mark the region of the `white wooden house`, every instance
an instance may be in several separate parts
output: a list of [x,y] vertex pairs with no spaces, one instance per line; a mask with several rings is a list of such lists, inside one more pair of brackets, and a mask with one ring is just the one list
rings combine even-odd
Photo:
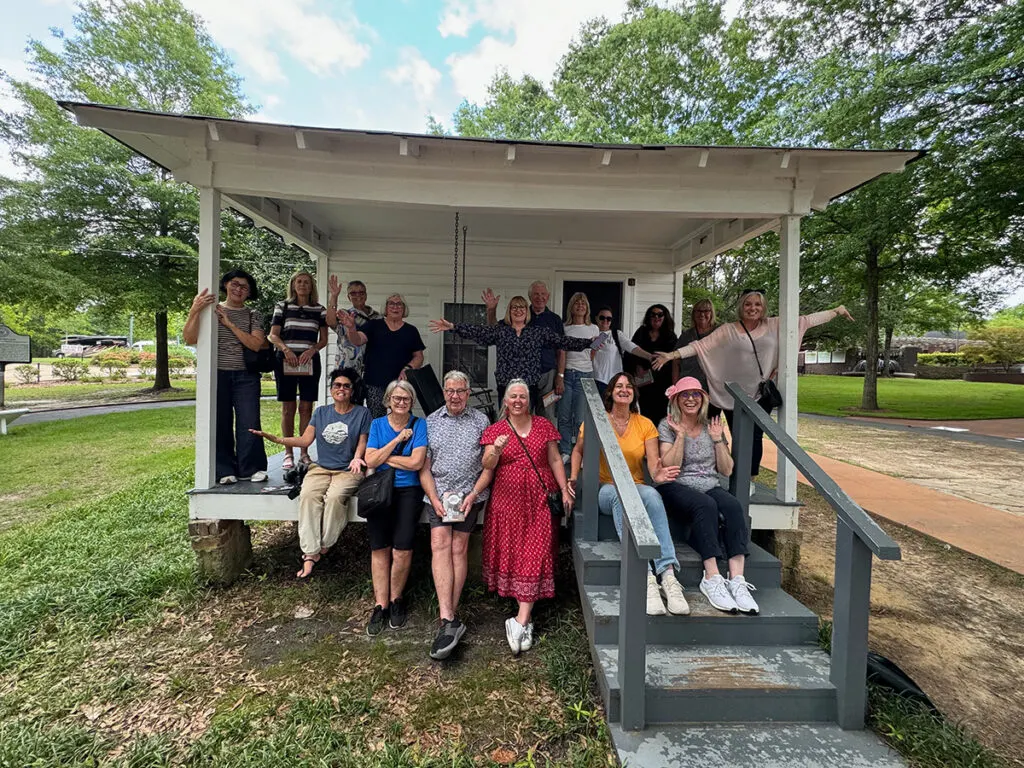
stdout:
[[[447,137],[304,127],[141,111],[66,101],[63,105],[82,125],[97,128],[201,190],[199,288],[217,289],[219,274],[219,210],[230,206],[305,250],[314,258],[321,295],[325,295],[328,274],[365,281],[374,307],[393,291],[404,294],[427,346],[426,360],[441,368],[442,336],[429,334],[426,321],[442,316],[444,302],[452,300],[455,211],[468,229],[465,299],[473,303],[487,286],[503,296],[499,314],[512,294],[526,294],[531,281],[544,280],[552,291],[551,307],[561,308],[569,281],[600,281],[622,285],[621,326],[632,332],[651,303],[665,303],[685,323],[681,278],[692,266],[774,228],[781,234],[779,307],[783,322],[779,383],[787,404],[778,416],[788,432],[796,435],[800,218],[881,174],[898,172],[922,154],[914,151],[860,151],[796,148],[566,144]],[[205,323],[198,347],[196,489],[214,489],[215,328]],[[295,517],[282,506],[283,499],[235,487],[234,493],[201,493],[191,496],[192,518],[245,519]],[[777,488],[778,504],[759,504],[753,514],[755,528],[796,528],[795,472],[783,461]]]

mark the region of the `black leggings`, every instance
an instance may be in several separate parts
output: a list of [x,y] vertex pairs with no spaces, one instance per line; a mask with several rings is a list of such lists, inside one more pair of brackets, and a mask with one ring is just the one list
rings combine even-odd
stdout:
[[423,488],[419,485],[393,489],[391,506],[387,509],[379,510],[368,516],[367,522],[371,551],[391,548],[398,550],[412,550],[417,526],[423,507]]
[[721,559],[723,555],[719,539],[719,516],[724,520],[725,558],[748,554],[749,535],[746,519],[739,501],[727,491],[720,487],[715,487],[705,493],[677,482],[670,482],[657,486],[669,517],[675,517],[690,525],[689,543],[699,554],[702,561],[711,558]]
[[[763,431],[755,425],[753,427],[753,439],[751,457],[751,476],[756,477],[759,473],[763,452]],[[709,403],[708,417],[712,418],[721,414],[725,416],[730,433],[735,441],[735,436],[733,431],[734,419],[734,411],[721,409]]]

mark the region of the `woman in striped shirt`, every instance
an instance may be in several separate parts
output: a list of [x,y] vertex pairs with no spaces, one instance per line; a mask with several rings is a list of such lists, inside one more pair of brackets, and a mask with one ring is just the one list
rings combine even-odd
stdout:
[[[291,278],[286,299],[275,306],[268,340],[277,350],[275,377],[278,401],[282,404],[281,432],[284,438],[293,437],[297,395],[298,395],[299,435],[303,435],[310,421],[314,404],[317,400],[321,373],[321,361],[318,353],[327,343],[326,308],[319,303],[315,280],[308,271],[299,271]],[[283,469],[291,469],[294,465],[292,450],[288,448],[283,463]],[[303,448],[300,459],[305,464],[311,463],[307,448]]]

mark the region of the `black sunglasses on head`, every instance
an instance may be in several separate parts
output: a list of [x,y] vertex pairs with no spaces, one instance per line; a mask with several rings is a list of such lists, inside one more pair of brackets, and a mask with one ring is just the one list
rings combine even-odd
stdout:
[[766,294],[766,290],[763,288],[746,288],[741,291],[740,297],[742,298],[749,294],[755,293],[763,296]]

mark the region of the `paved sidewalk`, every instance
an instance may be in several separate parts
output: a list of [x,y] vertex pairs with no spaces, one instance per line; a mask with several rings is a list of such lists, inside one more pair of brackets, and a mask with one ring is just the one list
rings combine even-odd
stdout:
[[1012,440],[1024,440],[1024,418],[965,420],[922,420],[912,419],[864,417],[845,417],[850,421],[862,422],[874,425],[899,425],[924,429],[940,433],[944,431],[963,432]]
[[[910,482],[812,453],[811,457],[822,467],[853,500],[866,510],[878,516],[913,529],[960,549],[1024,575],[1024,518],[984,505],[929,489]],[[777,456],[775,445],[766,439],[762,466],[776,472]],[[798,481],[807,484],[802,474]]]

